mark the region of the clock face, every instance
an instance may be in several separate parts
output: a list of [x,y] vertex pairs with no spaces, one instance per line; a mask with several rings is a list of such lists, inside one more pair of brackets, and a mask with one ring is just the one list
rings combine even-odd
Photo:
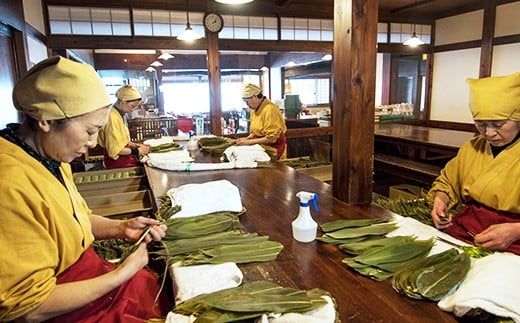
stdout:
[[205,15],[204,20],[204,25],[207,31],[212,32],[219,32],[223,29],[224,23],[223,19],[221,15],[216,13],[209,13]]

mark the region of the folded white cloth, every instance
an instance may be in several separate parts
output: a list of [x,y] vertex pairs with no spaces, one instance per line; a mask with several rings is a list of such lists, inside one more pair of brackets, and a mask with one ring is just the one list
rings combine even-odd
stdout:
[[197,318],[197,317],[193,315],[189,316],[173,313],[174,312],[169,312],[165,320],[165,323],[194,323]]
[[489,313],[502,317],[507,317],[511,318],[516,322],[520,322],[520,293],[517,292],[520,287],[520,276],[518,272],[520,265],[520,256],[508,253],[495,253],[492,255],[478,259],[472,259],[472,264],[470,270],[465,278],[456,290],[439,301],[438,306],[445,311],[451,311],[457,316],[463,316],[472,309],[480,308]]
[[210,264],[190,266],[181,267],[174,265],[170,266],[170,275],[173,279],[174,293],[176,304],[183,302],[186,300],[201,294],[205,294],[229,288],[237,287],[242,283],[243,275],[241,271],[235,263],[229,262],[217,265]]
[[234,145],[229,147],[224,151],[224,155],[226,156],[229,161],[244,162],[257,162],[259,161],[266,162],[271,160],[270,156],[266,153],[264,148],[256,143],[255,145],[248,146],[236,146]]
[[[414,236],[421,240],[426,240],[435,237],[439,237],[460,246],[468,244],[453,237],[433,227],[420,222],[410,217],[405,217],[395,214],[394,215],[394,219],[398,226],[397,230],[392,231],[386,235],[387,237],[400,236]],[[455,247],[443,241],[437,240],[436,241],[429,254],[431,255],[439,253],[452,248]]]
[[234,162],[212,163],[183,162],[175,160],[168,160],[154,159],[149,158],[141,160],[146,163],[148,166],[165,170],[181,172],[203,171],[214,170],[228,170],[242,168],[255,168],[258,166],[256,162]]
[[227,180],[219,180],[202,183],[194,184],[186,184],[176,188],[172,188],[167,191],[167,195],[172,199],[172,205],[181,205],[181,210],[172,216],[177,217],[184,217],[197,216],[215,212],[223,211],[240,212],[242,209],[242,203],[238,187]]
[[170,143],[174,142],[173,141],[173,137],[167,136],[163,136],[159,138],[148,139],[143,142],[144,144],[149,145],[153,147],[163,144]]
[[322,296],[328,303],[314,310],[303,313],[294,313],[276,314],[264,315],[255,322],[259,323],[326,323],[334,323],[336,318],[336,313],[333,301],[329,296]]
[[188,151],[184,150],[172,150],[174,151],[170,151],[162,153],[150,153],[148,154],[149,160],[156,161],[168,161],[185,162],[189,162],[194,160],[190,155]]

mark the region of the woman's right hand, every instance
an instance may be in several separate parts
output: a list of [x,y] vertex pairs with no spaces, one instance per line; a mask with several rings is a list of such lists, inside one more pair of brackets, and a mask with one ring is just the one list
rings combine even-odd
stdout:
[[137,249],[126,258],[122,263],[122,264],[117,267],[124,274],[127,279],[129,279],[135,275],[136,273],[147,265],[149,261],[147,246],[146,242],[142,242]]
[[445,229],[452,225],[452,215],[448,212],[448,208],[449,198],[447,194],[443,192],[436,192],[434,198],[433,202],[433,206],[431,214],[435,227],[439,229]]

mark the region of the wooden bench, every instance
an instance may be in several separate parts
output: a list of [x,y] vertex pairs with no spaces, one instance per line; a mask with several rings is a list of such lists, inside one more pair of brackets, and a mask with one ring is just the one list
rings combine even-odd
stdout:
[[401,177],[425,184],[430,186],[439,175],[442,168],[438,166],[404,158],[380,153],[375,153],[374,158],[374,170],[386,172]]

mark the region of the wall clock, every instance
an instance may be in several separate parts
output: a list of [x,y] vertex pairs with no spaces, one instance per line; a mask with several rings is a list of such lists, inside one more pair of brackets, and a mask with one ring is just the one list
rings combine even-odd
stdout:
[[221,31],[224,26],[224,22],[223,18],[220,14],[212,12],[208,13],[206,13],[203,20],[205,29],[209,32],[212,32],[217,33]]

